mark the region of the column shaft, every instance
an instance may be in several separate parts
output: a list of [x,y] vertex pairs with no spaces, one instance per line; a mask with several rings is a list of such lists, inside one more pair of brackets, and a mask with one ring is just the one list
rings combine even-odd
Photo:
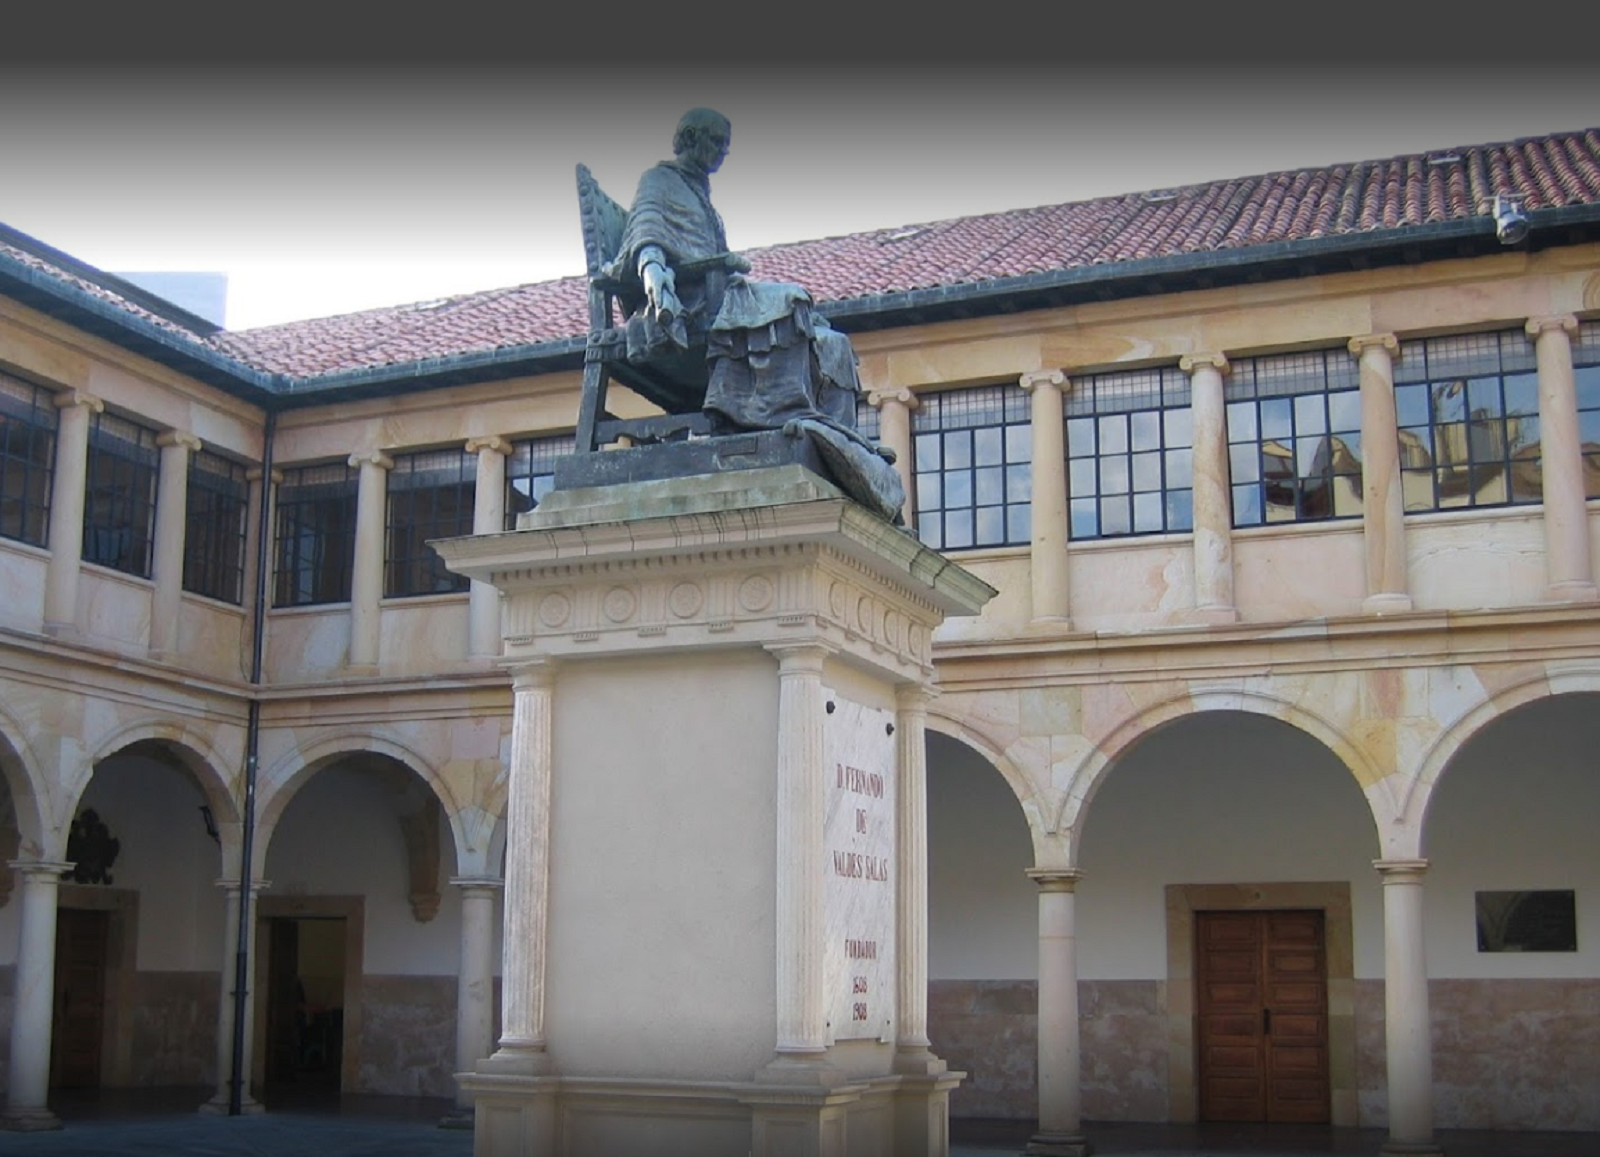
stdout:
[[931,693],[921,685],[907,685],[897,690],[896,759],[898,774],[896,793],[896,917],[896,979],[897,1069],[904,1071],[942,1071],[946,1067],[932,1056],[927,1029],[928,950],[927,810],[926,799],[926,712]]
[[11,1129],[32,1130],[60,1128],[60,1123],[48,1106],[48,1095],[53,1007],[57,908],[61,873],[71,867],[70,863],[30,861],[14,861],[9,864],[21,878],[20,928],[15,976],[7,1104],[2,1124]]
[[348,665],[353,668],[376,668],[379,657],[381,603],[384,583],[386,493],[387,471],[393,468],[393,460],[379,452],[350,456],[350,465],[359,469],[356,530],[352,574]]
[[915,394],[904,386],[882,390],[874,389],[868,392],[868,402],[879,409],[879,442],[893,450],[896,456],[894,467],[901,479],[907,497],[902,512],[907,526],[915,526],[915,477],[911,413],[919,405]]
[[552,735],[555,679],[552,665],[536,662],[515,668],[512,747],[507,806],[507,830],[502,959],[502,1023],[498,1049],[490,1061],[494,1069],[531,1072],[546,1064],[544,1014],[549,862],[550,798],[553,763]]
[[[202,1113],[225,1114],[229,1112],[232,1081],[234,1024],[237,970],[238,936],[242,888],[238,879],[221,879],[215,882],[223,890],[225,907],[220,971],[219,1004],[217,1023],[217,1092],[199,1108]],[[246,1010],[240,1079],[242,1111],[247,1114],[262,1112],[264,1107],[251,1094],[253,1054],[254,990],[246,989]],[[255,959],[255,922],[253,918],[248,929],[247,954],[250,961]],[[265,885],[265,881],[254,881],[251,891],[252,899]]]
[[1032,475],[1031,532],[1032,620],[1067,623],[1070,615],[1068,568],[1068,497],[1065,458],[1063,390],[1068,381],[1060,370],[1045,370],[1021,375],[1020,386],[1031,395]]
[[1232,549],[1232,524],[1223,379],[1228,363],[1221,354],[1188,355],[1181,359],[1180,368],[1190,376],[1193,422],[1193,560],[1196,618],[1208,622],[1236,622]]
[[1080,1048],[1075,936],[1075,887],[1081,873],[1066,869],[1032,869],[1028,873],[1039,886],[1038,1072],[1039,1131],[1029,1143],[1027,1153],[1085,1155],[1089,1150],[1081,1131]]
[[160,451],[152,562],[153,593],[149,631],[149,650],[155,655],[170,655],[178,650],[184,553],[188,471],[191,452],[200,449],[200,439],[181,431],[166,431],[157,438]]
[[823,962],[825,792],[824,787],[824,712],[823,663],[829,649],[819,644],[768,647],[779,659],[776,864],[776,1048],[779,1053],[818,1053],[827,1047]]
[[1548,582],[1546,598],[1552,601],[1590,601],[1598,598],[1592,570],[1587,502],[1570,337],[1578,330],[1575,316],[1566,315],[1531,319],[1525,328],[1535,340],[1538,373],[1543,500]]
[[[495,902],[503,885],[499,879],[477,878],[457,878],[450,882],[462,888],[462,915],[456,1034],[456,1072],[467,1072],[490,1053],[494,1045],[492,946]],[[458,1086],[455,1105],[459,1114],[470,1114],[474,1098]]]
[[1410,610],[1404,517],[1404,495],[1399,466],[1399,443],[1393,381],[1393,359],[1400,349],[1394,334],[1373,334],[1350,339],[1349,350],[1359,357],[1363,496],[1363,534],[1366,587],[1364,607],[1368,612],[1381,614]]
[[[506,459],[512,450],[511,443],[493,436],[469,439],[466,444],[466,451],[477,455],[473,531],[475,535],[500,533],[504,530]],[[471,581],[469,596],[469,656],[491,658],[501,654],[500,593],[489,583],[475,579]]]
[[47,629],[73,631],[77,629],[77,589],[81,563],[89,429],[92,416],[103,411],[102,401],[79,391],[69,391],[55,397],[55,405],[60,409],[48,531],[50,555],[45,593],[44,620]]
[[1389,1112],[1389,1138],[1382,1151],[1389,1153],[1437,1153],[1433,1140],[1433,1118],[1430,1014],[1422,919],[1423,879],[1427,866],[1426,860],[1377,860],[1373,865],[1382,874],[1385,928],[1385,1024]]

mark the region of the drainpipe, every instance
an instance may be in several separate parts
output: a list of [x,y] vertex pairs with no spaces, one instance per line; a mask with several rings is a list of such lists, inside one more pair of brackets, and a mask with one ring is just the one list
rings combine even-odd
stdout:
[[268,409],[264,429],[262,487],[258,511],[256,572],[254,582],[250,683],[245,751],[240,890],[236,950],[232,1052],[228,1115],[242,1115],[245,1032],[249,969],[249,934],[253,917],[251,878],[256,817],[256,793],[259,749],[261,701],[259,691],[262,677],[270,540],[271,481],[276,412]]

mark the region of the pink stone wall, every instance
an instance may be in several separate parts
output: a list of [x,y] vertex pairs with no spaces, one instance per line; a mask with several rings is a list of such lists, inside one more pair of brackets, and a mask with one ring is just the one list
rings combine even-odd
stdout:
[[219,974],[215,970],[207,972],[142,971],[134,973],[129,1078],[133,1086],[213,1085],[218,1080],[216,1072]]
[[378,976],[367,974],[361,981],[361,1034],[355,1092],[405,1096],[454,1097],[456,978],[452,976]]

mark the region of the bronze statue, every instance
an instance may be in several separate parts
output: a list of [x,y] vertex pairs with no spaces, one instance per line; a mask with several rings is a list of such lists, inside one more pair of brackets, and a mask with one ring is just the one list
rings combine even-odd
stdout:
[[[749,279],[750,263],[727,249],[723,224],[710,198],[709,178],[727,156],[732,127],[722,114],[701,107],[683,115],[673,139],[674,156],[643,174],[632,206],[624,216],[579,166],[579,184],[592,282],[590,364],[600,369],[585,376],[585,410],[580,422],[580,450],[592,449],[609,364],[619,378],[670,412],[697,409],[707,420],[699,430],[689,423],[656,423],[662,441],[702,434],[712,438],[750,431],[780,431],[791,440],[812,442],[827,474],[852,497],[897,523],[905,495],[890,451],[875,446],[854,429],[860,385],[850,341],[813,310],[810,293],[799,285]],[[625,315],[619,328],[610,314],[613,298]]]

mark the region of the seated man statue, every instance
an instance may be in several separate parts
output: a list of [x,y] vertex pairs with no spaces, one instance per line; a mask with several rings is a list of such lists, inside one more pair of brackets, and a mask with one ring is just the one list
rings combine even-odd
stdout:
[[602,272],[616,281],[635,287],[641,304],[625,324],[628,360],[642,362],[706,341],[709,376],[703,408],[712,421],[712,434],[773,428],[812,439],[842,490],[897,523],[905,494],[890,451],[868,442],[854,427],[859,384],[851,342],[813,310],[810,292],[796,284],[750,280],[748,261],[728,251],[722,221],[710,200],[709,179],[727,155],[732,133],[728,119],[711,109],[692,109],[681,118],[674,139],[674,159],[657,164],[642,176],[614,261]]

